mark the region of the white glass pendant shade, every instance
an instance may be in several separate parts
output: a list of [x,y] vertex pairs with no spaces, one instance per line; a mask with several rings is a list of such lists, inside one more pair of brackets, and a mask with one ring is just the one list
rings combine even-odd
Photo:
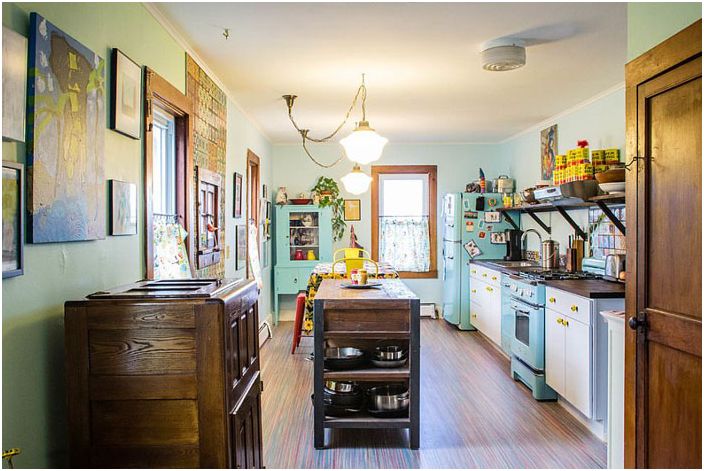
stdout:
[[355,165],[352,171],[341,178],[343,184],[346,191],[354,195],[358,195],[366,192],[368,189],[371,182],[372,178],[363,172],[359,166],[360,165]]
[[361,121],[353,132],[348,136],[339,142],[344,148],[348,159],[361,165],[365,165],[378,160],[381,156],[384,147],[389,140],[381,136],[372,128],[369,125],[367,121]]

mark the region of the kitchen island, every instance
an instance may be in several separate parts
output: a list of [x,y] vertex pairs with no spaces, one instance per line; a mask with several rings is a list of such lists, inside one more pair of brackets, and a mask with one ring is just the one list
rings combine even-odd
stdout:
[[[419,448],[420,420],[420,299],[398,279],[379,280],[379,288],[361,289],[349,289],[342,286],[350,281],[327,279],[321,283],[314,300],[314,443],[317,449],[325,447],[325,428],[397,428],[409,430],[410,448],[415,449]],[[365,391],[372,387],[387,384],[405,384],[409,392],[408,413],[399,417],[379,417],[362,410],[354,414],[337,417],[327,415],[324,400],[325,381],[330,380],[356,381]],[[330,370],[325,367],[325,349],[329,347],[355,347],[366,352],[373,351],[376,346],[399,345],[407,351],[408,359],[405,364],[395,368],[380,368],[367,365],[347,370]]]

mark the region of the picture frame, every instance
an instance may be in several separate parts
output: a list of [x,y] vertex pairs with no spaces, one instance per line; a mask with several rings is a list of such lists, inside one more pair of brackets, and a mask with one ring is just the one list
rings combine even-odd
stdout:
[[548,180],[552,179],[555,166],[555,157],[558,153],[557,144],[557,123],[540,131],[540,147],[541,169],[541,180]]
[[247,250],[247,225],[236,225],[235,240],[235,270],[239,271],[245,268],[246,264]]
[[271,229],[272,207],[272,203],[267,200],[266,202],[266,206],[264,224],[264,236],[267,241],[271,239]]
[[490,222],[492,223],[496,223],[501,222],[501,213],[497,211],[488,211],[484,213],[484,221],[488,223]]
[[506,242],[506,236],[505,232],[491,232],[490,235],[490,240],[491,244],[505,244]]
[[111,75],[112,79],[111,90],[111,102],[110,129],[133,139],[140,139],[142,126],[141,115],[142,77],[142,67],[117,48],[113,48],[111,58]]
[[243,178],[242,174],[235,172],[233,182],[234,180],[233,205],[233,218],[242,218],[242,186]]
[[26,104],[28,42],[27,38],[3,25],[2,33],[2,139],[20,142],[25,142]]
[[135,183],[126,182],[112,179],[109,182],[110,208],[111,208],[110,223],[110,235],[114,236],[133,235],[137,235],[137,187]]
[[2,244],[2,279],[24,275],[24,221],[25,203],[24,199],[25,189],[24,183],[25,179],[25,169],[23,164],[3,161],[2,166],[2,226],[3,231]]
[[344,221],[361,221],[361,199],[344,199]]
[[268,187],[266,184],[262,184],[262,194],[263,198],[268,200],[269,195],[268,194]]

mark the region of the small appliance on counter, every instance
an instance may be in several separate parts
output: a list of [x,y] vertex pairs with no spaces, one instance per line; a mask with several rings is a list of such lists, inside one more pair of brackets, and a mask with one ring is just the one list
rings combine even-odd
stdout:
[[592,273],[599,276],[605,276],[605,269],[606,261],[603,259],[589,257],[582,259],[582,270],[585,272]]
[[613,281],[625,281],[621,276],[621,272],[625,273],[626,261],[626,254],[608,254],[605,260],[604,277],[606,280]]
[[522,260],[522,241],[523,231],[514,229],[509,229],[505,231],[506,245],[506,255],[504,256],[504,260],[509,261],[518,261]]

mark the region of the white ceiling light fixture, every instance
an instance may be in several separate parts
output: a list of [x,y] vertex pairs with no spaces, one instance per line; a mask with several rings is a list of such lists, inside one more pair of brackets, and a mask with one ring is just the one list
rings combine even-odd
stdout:
[[481,48],[481,60],[482,68],[489,71],[505,71],[514,70],[525,65],[526,61],[526,52],[525,43],[523,40],[512,38],[504,38],[491,41],[484,43]]
[[348,192],[354,195],[358,195],[366,192],[368,189],[371,182],[372,178],[363,172],[358,164],[355,164],[352,171],[341,178],[341,180],[347,192]]
[[362,118],[357,124],[353,132],[348,136],[340,141],[349,160],[358,164],[365,165],[379,159],[388,140],[377,133],[369,124],[366,118],[366,105],[367,91],[365,83],[365,75],[362,73],[362,82],[358,89],[351,105],[347,112],[343,121],[332,133],[322,138],[314,138],[309,135],[309,129],[299,128],[292,115],[292,109],[297,95],[284,95],[283,97],[286,102],[290,121],[301,136],[304,150],[314,163],[324,168],[329,168],[341,161],[342,156],[331,164],[323,164],[313,157],[307,147],[307,142],[323,143],[332,139],[342,128],[347,122],[361,95],[361,104]]

